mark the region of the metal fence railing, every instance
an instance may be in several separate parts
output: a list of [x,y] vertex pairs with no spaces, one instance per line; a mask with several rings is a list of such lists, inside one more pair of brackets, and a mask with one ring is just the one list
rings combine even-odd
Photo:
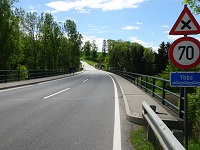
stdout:
[[4,83],[8,82],[17,81],[25,80],[34,79],[40,78],[53,76],[65,74],[69,74],[70,72],[70,70],[64,69],[41,69],[35,70],[31,69],[33,70],[0,70],[0,83]]
[[161,101],[163,105],[166,105],[179,115],[180,118],[183,118],[184,114],[184,88],[172,87],[170,87],[170,81],[168,80],[152,76],[144,75],[130,72],[115,70],[111,70],[109,71],[115,74],[116,74],[125,78],[134,84],[150,94],[154,97]]

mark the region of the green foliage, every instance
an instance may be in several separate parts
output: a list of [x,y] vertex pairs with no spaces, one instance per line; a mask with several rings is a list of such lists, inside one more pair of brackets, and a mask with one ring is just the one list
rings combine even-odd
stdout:
[[83,49],[84,53],[86,57],[90,57],[91,51],[91,45],[90,41],[86,41],[82,49]]
[[22,65],[21,65],[17,67],[17,70],[21,71],[20,72],[20,80],[27,80],[28,78],[28,72],[29,74],[27,67]]
[[189,148],[187,149],[192,150],[199,150],[200,148],[200,141],[198,140],[193,139],[189,139]]
[[77,30],[75,22],[71,20],[66,20],[65,24],[59,24],[54,21],[52,14],[48,13],[42,13],[39,15],[35,12],[29,12],[25,13],[24,10],[13,7],[15,0],[0,0],[0,48],[1,46],[0,53],[0,69],[18,69],[18,66],[24,66],[29,69],[48,69],[52,68],[69,69],[69,67],[79,67],[80,59],[80,52],[82,40],[82,37]]
[[200,87],[198,87],[197,89],[196,87],[196,92],[194,93],[188,94],[188,115],[190,120],[192,124],[192,134],[194,138],[200,142],[200,125],[199,127],[200,123]]
[[97,55],[98,48],[96,44],[96,42],[97,41],[93,40],[91,46],[92,55],[91,55],[93,59],[97,59],[98,57],[98,53]]
[[183,0],[183,4],[188,4],[193,11],[193,13],[198,14],[200,13],[200,0]]
[[116,41],[112,40],[109,40],[107,41],[108,45],[108,54],[106,62],[109,68],[117,70],[125,70],[130,72],[147,74],[151,75],[155,74],[156,64],[155,66],[155,61],[156,53],[150,48],[145,48],[141,45],[137,43],[125,42],[124,42],[120,40]]
[[136,130],[131,132],[130,137],[131,135],[131,139],[132,145],[133,145],[135,150],[159,150],[160,148],[159,149],[159,144],[157,143],[152,144],[151,142],[147,141],[147,132],[146,128],[142,127],[143,128],[140,128]]
[[159,45],[158,52],[156,55],[155,65],[156,64],[155,74],[162,73],[165,69],[168,63],[168,52],[170,45],[170,44],[168,41],[165,45],[165,42],[163,42]]
[[[131,131],[130,136],[132,144],[135,150],[158,150],[163,149],[158,145],[160,145],[158,140],[156,140],[153,144],[148,141],[147,140],[147,129],[144,127],[140,127],[142,128],[139,128],[135,130]],[[188,149],[191,150],[199,150],[200,148],[200,141],[195,139],[191,139],[191,137],[189,140],[189,144]]]

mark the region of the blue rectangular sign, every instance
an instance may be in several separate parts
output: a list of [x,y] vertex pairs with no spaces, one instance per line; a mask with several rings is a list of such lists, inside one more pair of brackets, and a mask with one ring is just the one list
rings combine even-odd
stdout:
[[170,86],[175,87],[195,87],[200,86],[200,72],[171,72],[170,77]]

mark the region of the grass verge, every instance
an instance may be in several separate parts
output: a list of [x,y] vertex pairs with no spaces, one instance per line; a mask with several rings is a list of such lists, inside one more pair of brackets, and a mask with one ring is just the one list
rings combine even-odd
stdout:
[[136,129],[138,130],[131,131],[130,137],[131,135],[131,141],[133,146],[135,150],[159,150],[160,148],[159,144],[156,142],[153,144],[147,140],[147,129],[145,127],[141,127],[141,128]]
[[[132,131],[131,131],[130,135],[132,144],[135,150],[159,150],[161,149],[159,145],[160,145],[158,141],[154,141],[156,142],[152,144],[151,142],[147,141],[147,129],[145,127],[141,127],[136,130]],[[197,140],[189,139],[189,148],[187,149],[192,150],[200,150],[200,142]]]

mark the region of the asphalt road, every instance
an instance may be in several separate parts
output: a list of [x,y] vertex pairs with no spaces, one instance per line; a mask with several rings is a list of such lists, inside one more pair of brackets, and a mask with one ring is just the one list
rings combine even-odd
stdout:
[[118,103],[118,94],[116,97],[116,89],[110,76],[103,72],[96,70],[84,63],[86,70],[83,74],[52,81],[28,86],[4,90],[0,90],[0,150],[116,150],[127,149],[127,139],[121,129],[126,132],[130,127],[125,120],[121,122],[119,117],[124,115],[121,109],[123,107],[121,103]]

